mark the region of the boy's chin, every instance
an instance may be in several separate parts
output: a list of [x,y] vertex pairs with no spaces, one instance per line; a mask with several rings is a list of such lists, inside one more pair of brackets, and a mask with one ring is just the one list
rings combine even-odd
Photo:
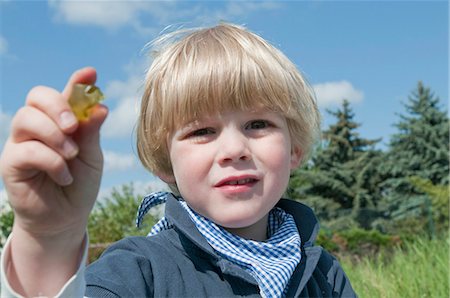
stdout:
[[[251,217],[247,215],[247,216],[236,217],[236,216],[226,218],[216,219],[217,220],[211,219],[215,224],[216,224],[222,227],[227,230],[241,230],[254,228],[256,225],[260,225],[262,220],[261,218]],[[261,223],[265,226],[267,222],[268,221],[266,221]]]

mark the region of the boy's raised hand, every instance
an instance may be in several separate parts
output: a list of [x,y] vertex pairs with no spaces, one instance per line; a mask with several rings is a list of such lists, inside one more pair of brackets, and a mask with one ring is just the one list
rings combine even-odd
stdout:
[[0,161],[0,167],[8,197],[15,214],[11,244],[11,266],[7,270],[8,279],[16,290],[27,295],[54,295],[64,282],[73,274],[77,267],[78,257],[86,228],[88,216],[95,201],[99,188],[102,173],[103,159],[99,143],[99,129],[107,115],[106,107],[99,105],[94,108],[88,121],[78,122],[74,116],[67,101],[74,83],[94,84],[96,80],[96,71],[92,68],[85,68],[74,72],[62,93],[50,88],[41,86],[33,88],[28,94],[25,106],[21,108],[13,118],[10,135],[4,147]]

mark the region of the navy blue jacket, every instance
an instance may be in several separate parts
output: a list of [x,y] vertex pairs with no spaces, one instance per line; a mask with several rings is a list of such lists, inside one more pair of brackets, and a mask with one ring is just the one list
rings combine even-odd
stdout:
[[[166,217],[174,227],[163,231],[152,237],[128,237],[114,244],[95,262],[88,266],[85,276],[87,284],[86,296],[91,297],[231,297],[235,296],[260,297],[258,284],[254,278],[245,270],[218,255],[201,235],[187,213],[174,197],[170,197],[166,204]],[[313,246],[318,232],[318,222],[311,209],[298,202],[283,199],[276,205],[294,216],[302,241],[302,258],[291,279],[286,297],[356,297],[350,283],[337,260],[319,246]]]

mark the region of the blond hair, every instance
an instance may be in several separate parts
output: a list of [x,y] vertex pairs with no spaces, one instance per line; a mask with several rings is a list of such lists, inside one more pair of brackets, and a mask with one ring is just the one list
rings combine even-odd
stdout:
[[156,174],[172,175],[172,169],[167,142],[168,138],[178,127],[203,115],[210,115],[219,111],[232,110],[251,110],[257,107],[262,107],[281,114],[286,118],[293,146],[299,146],[302,152],[304,161],[307,157],[320,130],[320,118],[312,89],[292,62],[282,53],[262,38],[240,26],[229,24],[220,24],[215,27],[189,30],[180,30],[163,36],[152,43],[155,56],[152,64],[147,73],[137,130],[137,144],[138,154],[144,166]]

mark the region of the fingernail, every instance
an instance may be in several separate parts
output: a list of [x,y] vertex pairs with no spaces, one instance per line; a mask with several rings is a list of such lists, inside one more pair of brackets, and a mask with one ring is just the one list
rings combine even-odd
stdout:
[[63,143],[63,151],[66,158],[72,158],[76,156],[78,152],[78,147],[72,140],[68,139]]
[[77,120],[73,114],[73,113],[68,111],[64,111],[60,116],[60,124],[63,129],[66,128],[70,127],[76,123],[77,121]]
[[61,177],[61,184],[64,186],[70,185],[73,181],[73,177],[72,176],[68,170],[69,169],[66,169],[62,172]]

